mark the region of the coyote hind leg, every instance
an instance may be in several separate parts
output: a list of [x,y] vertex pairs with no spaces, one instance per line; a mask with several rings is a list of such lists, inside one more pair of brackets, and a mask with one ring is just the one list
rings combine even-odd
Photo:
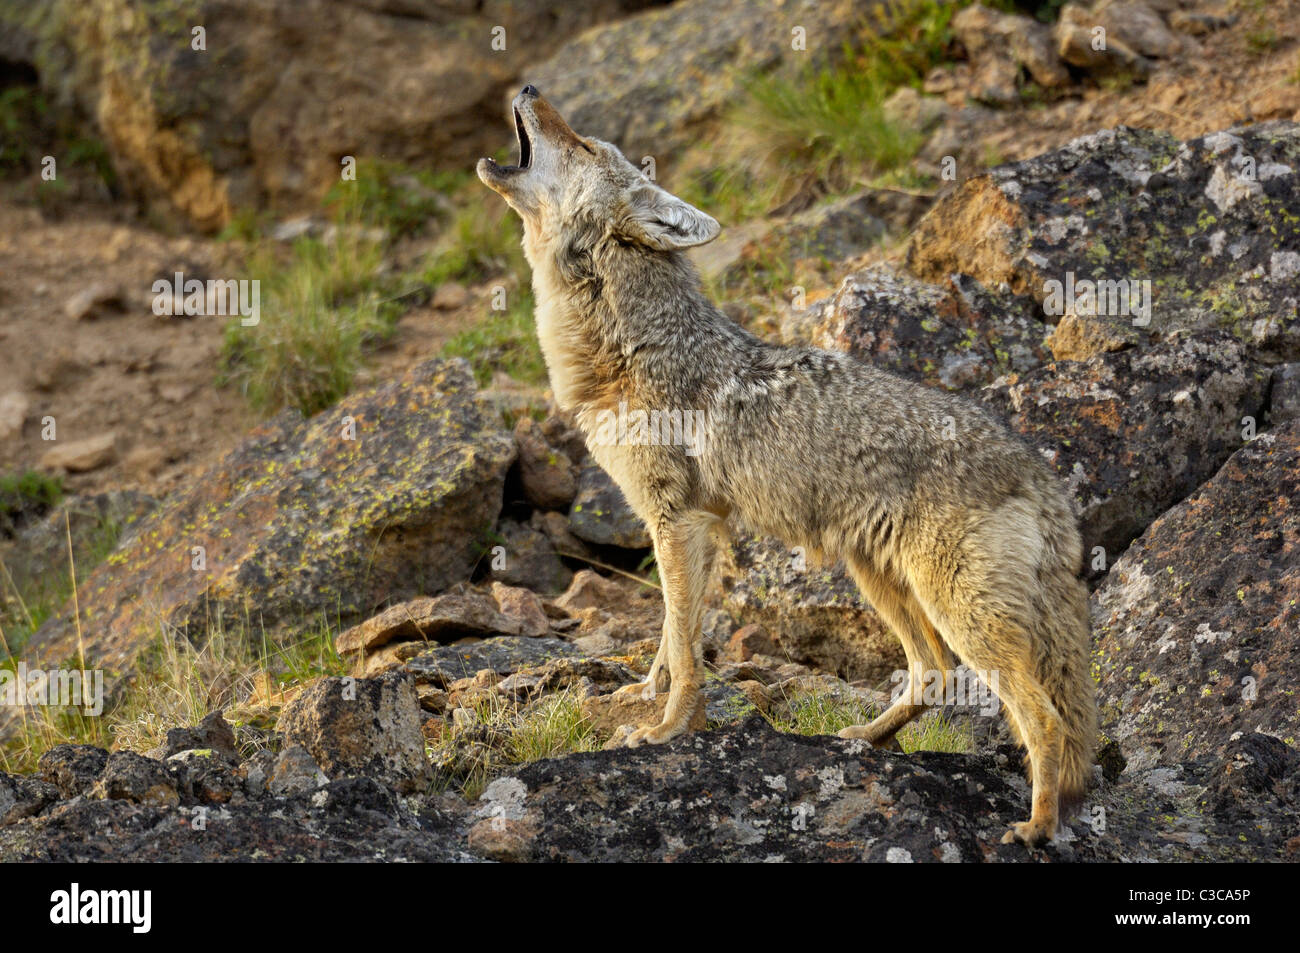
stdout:
[[880,572],[856,562],[851,563],[851,571],[861,590],[876,611],[900,639],[908,662],[908,685],[888,709],[868,724],[849,726],[839,732],[839,737],[866,740],[878,748],[897,748],[896,733],[925,710],[922,701],[922,684],[926,672],[942,672],[946,681],[950,655],[919,603],[905,585],[888,580]]

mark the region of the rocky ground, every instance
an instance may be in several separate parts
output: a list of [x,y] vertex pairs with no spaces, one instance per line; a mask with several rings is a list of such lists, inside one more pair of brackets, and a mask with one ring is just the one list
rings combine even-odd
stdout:
[[[107,511],[125,528],[118,546],[31,640],[28,662],[105,668],[114,700],[137,691],[159,636],[203,647],[220,618],[282,646],[323,624],[342,661],[337,672],[271,692],[226,691],[203,721],[161,732],[154,747],[58,745],[28,772],[0,776],[0,856],[6,859],[745,860],[1026,861],[1295,860],[1300,849],[1296,632],[1300,629],[1300,85],[1287,80],[1298,47],[1286,36],[1245,57],[1253,7],[1217,14],[1201,3],[1097,4],[1131,79],[1101,83],[1114,62],[1089,63],[1067,15],[1053,28],[971,7],[957,24],[967,56],[894,104],[933,115],[922,163],[953,154],[966,173],[935,197],[865,192],[757,222],[699,262],[715,281],[794,241],[818,259],[805,301],[753,296],[732,305],[737,317],[785,339],[830,347],[986,404],[1043,453],[1072,493],[1084,531],[1104,737],[1093,795],[1056,843],[1038,852],[997,844],[1004,827],[1028,813],[1028,787],[1000,720],[965,705],[930,714],[901,754],[833,738],[834,722],[884,702],[902,653],[839,567],[807,566],[777,542],[738,535],[725,547],[704,627],[710,679],[696,733],[659,748],[601,750],[621,724],[655,718],[658,703],[615,693],[647,671],[662,618],[642,528],[562,415],[520,415],[498,389],[480,391],[463,361],[418,361],[420,333],[462,313],[412,312],[377,381],[309,420],[289,411],[258,426],[209,377],[220,330],[199,321],[164,323],[120,292],[71,303],[61,261],[84,261],[121,292],[174,267],[220,268],[221,242],[163,239],[136,223],[49,221],[33,208],[0,208],[6,340],[40,342],[37,361],[0,348],[20,439],[0,441],[6,466],[36,463],[38,421],[48,404],[86,438],[117,432],[95,465],[65,467],[80,498],[19,528],[4,557],[28,577],[58,570],[66,541]],[[687,1],[615,21],[548,50],[537,75],[580,128],[619,140],[658,135],[668,77],[651,78],[643,123],[603,129],[582,64],[634,42],[702,65],[774,55],[742,34],[694,29],[702,4]],[[1150,281],[1150,319],[1077,307],[1053,314],[1045,283],[1073,279]],[[257,135],[183,181],[276,192],[285,176],[257,159]],[[703,134],[734,86],[721,74],[675,113],[682,139]],[[1019,159],[975,175],[979,150]],[[1038,105],[1021,102],[1027,76],[1049,94]],[[21,731],[21,712],[6,710],[0,732]],[[600,97],[632,97],[614,78]],[[818,7],[828,30],[843,10]]]

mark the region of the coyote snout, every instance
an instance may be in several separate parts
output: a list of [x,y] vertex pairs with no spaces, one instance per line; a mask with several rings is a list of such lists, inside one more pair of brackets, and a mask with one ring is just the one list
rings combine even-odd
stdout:
[[[508,167],[483,158],[477,172],[524,220],[524,251],[532,268],[538,333],[557,403],[574,414],[595,460],[612,476],[651,532],[665,599],[664,636],[645,683],[632,688],[649,695],[672,684],[662,722],[629,730],[627,745],[664,742],[685,731],[699,704],[703,673],[700,622],[715,546],[713,533],[727,519],[846,563],[863,593],[904,644],[912,681],[882,716],[840,734],[888,747],[901,727],[922,712],[924,673],[949,673],[959,661],[975,671],[992,672],[1012,730],[1027,750],[1033,793],[1031,818],[1008,831],[1005,839],[1038,845],[1054,836],[1061,810],[1080,800],[1090,778],[1096,727],[1095,693],[1088,671],[1090,636],[1080,537],[1068,502],[1041,459],[980,408],[956,396],[925,388],[835,352],[769,345],[729,320],[708,300],[682,250],[717,237],[717,221],[651,182],[611,144],[577,134],[530,85],[512,103],[520,162]],[[674,442],[598,440],[600,422],[619,412],[661,413],[697,407],[698,453]]]

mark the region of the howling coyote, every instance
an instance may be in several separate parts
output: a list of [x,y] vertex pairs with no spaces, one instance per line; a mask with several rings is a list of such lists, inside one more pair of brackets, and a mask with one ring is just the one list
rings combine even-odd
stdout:
[[[845,728],[840,735],[890,747],[899,729],[922,711],[922,682],[928,673],[948,673],[959,661],[980,672],[993,672],[1014,735],[1026,747],[1033,789],[1031,818],[1009,829],[1002,841],[1041,845],[1055,835],[1061,811],[1077,806],[1090,779],[1096,732],[1095,690],[1089,674],[1088,594],[1081,577],[1082,543],[1068,502],[1041,459],[980,408],[955,396],[922,387],[834,352],[766,344],[724,316],[707,298],[682,250],[714,240],[720,228],[716,220],[650,182],[614,145],[576,134],[533,86],[526,86],[512,103],[521,159],[516,167],[480,159],[477,175],[521,216],[536,300],[536,324],[555,399],[575,416],[595,459],[615,480],[652,535],[667,610],[661,643],[645,683],[632,687],[649,697],[671,686],[662,722],[628,731],[625,744],[662,743],[685,732],[700,702],[702,602],[715,550],[714,532],[729,518],[823,558],[843,559],[866,598],[902,641],[911,679],[902,696],[870,724]],[[651,413],[693,412],[698,422],[694,448],[660,442],[596,439],[598,422],[621,408]]]

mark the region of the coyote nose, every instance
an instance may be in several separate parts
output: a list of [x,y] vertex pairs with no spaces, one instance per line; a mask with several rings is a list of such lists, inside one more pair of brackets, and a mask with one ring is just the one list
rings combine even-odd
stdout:
[[521,92],[522,95],[535,98],[539,96],[540,94],[536,87],[532,83],[524,86]]

